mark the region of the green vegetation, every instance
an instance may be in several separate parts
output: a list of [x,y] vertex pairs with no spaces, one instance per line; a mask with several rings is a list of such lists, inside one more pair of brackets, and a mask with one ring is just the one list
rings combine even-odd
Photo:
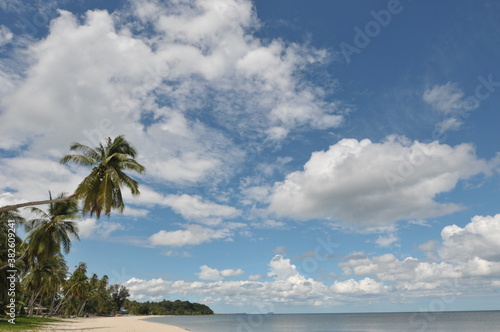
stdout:
[[[82,153],[63,156],[61,163],[74,162],[81,165],[93,166],[91,173],[83,180],[72,195],[61,194],[53,199],[49,190],[49,200],[0,207],[0,310],[0,316],[4,316],[8,319],[0,321],[0,331],[13,331],[40,328],[43,323],[56,321],[38,316],[44,315],[79,316],[98,315],[107,316],[119,312],[122,307],[126,307],[131,314],[168,314],[185,315],[214,314],[210,308],[202,304],[179,301],[169,301],[141,303],[127,300],[130,295],[126,287],[115,284],[109,284],[109,278],[105,275],[101,278],[95,274],[87,277],[87,266],[83,262],[70,274],[63,255],[70,252],[72,239],[79,240],[77,225],[75,221],[82,215],[109,216],[112,210],[123,211],[124,207],[121,191],[122,186],[127,187],[134,196],[139,194],[138,183],[123,172],[130,170],[142,174],[146,169],[134,160],[137,152],[121,135],[114,139],[108,138],[104,147],[101,143],[96,149],[77,143],[72,144],[70,150]],[[26,222],[17,208],[49,204],[47,211],[35,207],[31,207],[31,214],[37,217]],[[23,226],[28,234],[24,240],[18,237],[15,230]],[[12,324],[6,320],[14,317],[16,325]],[[79,200],[82,204],[82,211],[79,210]]]
[[[77,225],[75,221],[85,214],[99,218],[102,212],[109,217],[111,210],[124,211],[121,189],[124,185],[135,195],[139,194],[138,183],[123,172],[126,171],[144,172],[145,168],[134,160],[137,152],[121,135],[114,139],[108,138],[105,146],[101,144],[94,149],[78,143],[72,143],[70,150],[82,153],[63,156],[60,162],[64,164],[70,162],[93,167],[90,173],[80,184],[72,195],[61,194],[55,198],[49,193],[49,200],[0,207],[0,315],[18,316],[24,314],[31,315],[108,315],[118,311],[125,300],[129,295],[126,289],[117,285],[109,285],[107,275],[100,278],[96,275],[88,277],[86,263],[81,263],[70,275],[63,255],[69,253],[72,239],[79,240]],[[26,222],[17,208],[49,204],[47,210],[31,207],[31,213],[36,217]],[[23,226],[28,234],[24,240],[18,238],[16,230]],[[79,201],[83,203],[79,211]]]
[[59,320],[49,318],[37,317],[28,317],[20,316],[22,317],[17,317],[14,325],[6,321],[8,320],[0,320],[0,331],[14,331],[41,330],[46,324],[50,323],[59,322]]
[[181,300],[171,301],[164,300],[160,302],[145,302],[141,303],[136,301],[126,301],[125,306],[130,314],[139,315],[211,315],[215,313],[207,306],[197,303],[192,303],[188,301],[179,301]]

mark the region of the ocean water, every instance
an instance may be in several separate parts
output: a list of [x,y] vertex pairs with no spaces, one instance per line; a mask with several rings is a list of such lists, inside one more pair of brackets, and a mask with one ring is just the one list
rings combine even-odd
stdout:
[[446,312],[390,313],[315,314],[244,314],[201,316],[185,316],[153,317],[146,319],[149,321],[179,326],[194,332],[305,332],[346,331],[369,332],[396,331],[400,332],[411,331],[438,331],[442,332],[451,331],[455,332],[466,331],[479,332],[500,331],[500,311],[473,311],[469,312]]

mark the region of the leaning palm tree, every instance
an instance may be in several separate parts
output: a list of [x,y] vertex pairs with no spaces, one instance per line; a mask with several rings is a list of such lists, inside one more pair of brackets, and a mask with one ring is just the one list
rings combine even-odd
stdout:
[[134,196],[139,195],[138,182],[123,172],[129,170],[134,171],[140,174],[145,172],[145,167],[134,160],[137,151],[127,142],[123,136],[118,136],[113,140],[107,138],[105,147],[101,144],[95,149],[79,143],[74,143],[70,148],[71,151],[80,151],[81,154],[66,155],[61,159],[61,163],[75,162],[75,163],[87,166],[94,166],[90,174],[78,186],[74,194],[76,198],[83,200],[82,214],[96,215],[99,219],[102,212],[109,217],[112,209],[117,209],[120,213],[123,212],[124,204],[121,192],[121,187],[124,186],[128,188]]
[[[70,235],[79,240],[78,229],[75,220],[79,218],[79,213],[78,204],[75,198],[71,198],[63,202],[51,203],[47,212],[35,207],[31,207],[31,212],[38,217],[29,221],[26,229],[30,232],[26,238],[28,259],[32,265],[50,259],[60,252],[69,253],[71,246],[71,242]],[[63,193],[56,198],[61,199],[67,196]],[[49,191],[50,200],[52,196]]]
[[0,207],[0,212],[9,211],[22,207],[64,202],[70,199],[75,198],[83,201],[83,214],[95,215],[99,218],[103,210],[105,215],[109,216],[112,209],[118,209],[119,213],[123,211],[124,207],[121,191],[122,186],[128,187],[134,196],[139,194],[138,182],[129,177],[124,171],[134,171],[140,174],[145,173],[145,167],[136,162],[135,159],[137,152],[124,137],[122,134],[113,139],[107,137],[105,146],[101,143],[95,149],[79,143],[73,143],[70,147],[70,151],[78,151],[82,154],[72,154],[64,156],[60,162],[64,164],[71,162],[86,166],[93,166],[91,173],[81,182],[73,194],[67,197],[60,198],[42,201],[30,202],[8,206]]

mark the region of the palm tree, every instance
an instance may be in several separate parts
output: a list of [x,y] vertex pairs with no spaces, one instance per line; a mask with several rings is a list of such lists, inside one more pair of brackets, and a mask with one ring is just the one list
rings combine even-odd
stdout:
[[[28,258],[31,264],[40,263],[53,257],[62,251],[67,254],[70,250],[71,246],[71,242],[70,235],[79,240],[78,232],[78,228],[74,220],[79,219],[78,202],[74,198],[64,201],[50,204],[48,213],[36,207],[31,208],[31,212],[39,217],[29,221],[27,228],[30,232],[26,238],[27,246]],[[63,193],[57,197],[58,200],[67,196]],[[52,198],[50,191],[49,193],[50,200]]]
[[105,215],[109,216],[112,209],[117,209],[123,213],[124,205],[121,192],[121,187],[125,186],[129,188],[134,196],[139,195],[138,182],[134,180],[124,173],[124,171],[130,170],[141,174],[145,172],[145,167],[136,162],[135,159],[137,152],[121,134],[114,139],[106,138],[106,147],[101,144],[94,149],[79,143],[73,143],[70,147],[70,151],[78,151],[83,154],[73,154],[64,156],[60,161],[63,165],[71,161],[81,165],[90,166],[94,166],[91,172],[79,185],[73,194],[66,197],[42,201],[30,202],[1,207],[0,212],[9,211],[23,207],[63,202],[74,198],[83,200],[83,214],[95,215],[98,219],[104,209]]
[[29,297],[28,306],[28,315],[32,315],[37,299],[41,305],[45,299],[47,302],[52,300],[51,311],[54,304],[54,301],[64,282],[67,271],[66,263],[62,255],[59,253],[56,255],[32,265],[28,272],[24,277],[22,281],[22,287],[26,292]]
[[91,173],[81,182],[75,191],[75,197],[83,200],[83,205],[82,214],[96,215],[99,219],[103,209],[105,215],[109,217],[111,210],[116,208],[121,213],[125,207],[123,201],[121,190],[122,185],[128,187],[134,196],[139,195],[138,182],[128,176],[123,170],[130,170],[141,174],[145,172],[145,167],[135,161],[136,151],[125,139],[123,136],[118,136],[113,140],[107,138],[105,147],[101,144],[95,149],[79,143],[74,143],[70,148],[71,151],[79,151],[83,154],[74,154],[64,156],[60,162],[64,164],[71,161],[86,166],[94,166]]
[[77,314],[83,313],[85,306],[89,296],[89,292],[90,286],[88,277],[86,276],[87,268],[86,263],[80,263],[66,283],[64,301],[61,302],[61,305],[65,307],[65,315],[72,314]]

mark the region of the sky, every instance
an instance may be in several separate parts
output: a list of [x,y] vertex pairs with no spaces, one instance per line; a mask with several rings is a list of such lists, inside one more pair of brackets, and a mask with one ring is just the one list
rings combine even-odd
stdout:
[[138,151],[137,161],[148,169],[145,175],[129,174],[140,181],[140,197],[125,194],[126,210],[98,220],[84,216],[78,223],[81,241],[74,241],[66,260],[71,269],[85,261],[89,271],[126,286],[135,301],[186,300],[207,304],[217,313],[258,313],[500,310],[500,149],[499,144],[500,102],[500,5],[498,1],[416,0],[351,1],[245,0],[24,1],[0,0],[0,206],[48,198],[48,193],[72,192],[90,169],[58,163],[74,141],[94,147],[106,138],[123,134]]

